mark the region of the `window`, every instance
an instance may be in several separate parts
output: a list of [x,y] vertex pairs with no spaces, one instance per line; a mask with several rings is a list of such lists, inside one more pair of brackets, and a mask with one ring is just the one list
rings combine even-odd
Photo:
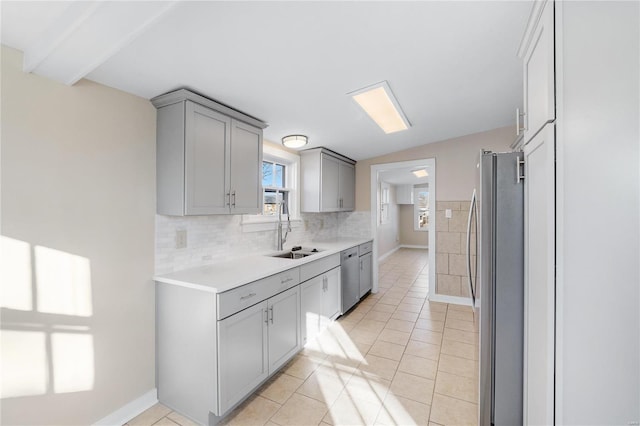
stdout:
[[390,202],[389,200],[390,196],[389,193],[390,189],[388,184],[382,182],[380,186],[380,224],[386,224],[389,220],[389,206]]
[[[284,201],[286,208],[284,218],[288,215],[291,222],[299,220],[299,181],[300,159],[298,155],[280,149],[272,144],[266,143],[263,146],[262,178],[263,204],[262,213],[253,215],[243,215],[242,222],[243,232],[255,232],[275,229],[274,224],[277,220],[277,209],[280,202]],[[291,223],[294,227],[298,225]]]
[[286,165],[275,162],[263,161],[262,166],[263,205],[262,215],[267,216],[274,216],[278,214],[278,210],[279,203],[284,202],[285,208],[284,213],[288,212],[289,202],[289,192],[291,189],[286,187]]
[[414,188],[413,198],[414,200],[414,231],[428,231],[429,217],[429,194],[427,188]]

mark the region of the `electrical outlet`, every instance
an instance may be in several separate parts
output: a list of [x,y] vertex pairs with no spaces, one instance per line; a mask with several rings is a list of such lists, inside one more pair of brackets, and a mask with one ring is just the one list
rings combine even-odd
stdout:
[[452,210],[450,209],[446,209],[445,212],[445,217],[449,219],[452,218]]
[[177,230],[176,232],[175,241],[175,245],[176,249],[186,248],[187,246],[187,231],[183,229],[181,230]]

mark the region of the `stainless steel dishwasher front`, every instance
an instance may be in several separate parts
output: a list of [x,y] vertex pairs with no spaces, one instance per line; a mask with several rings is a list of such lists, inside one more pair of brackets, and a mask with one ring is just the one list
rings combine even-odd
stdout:
[[360,279],[359,274],[359,265],[358,248],[357,246],[341,252],[341,275],[342,297],[342,313],[344,314],[358,302],[360,298],[359,293],[359,283]]

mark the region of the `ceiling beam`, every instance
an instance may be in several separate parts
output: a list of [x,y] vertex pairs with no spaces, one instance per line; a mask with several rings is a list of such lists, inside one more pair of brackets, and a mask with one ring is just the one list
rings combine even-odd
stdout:
[[98,67],[145,31],[162,16],[174,7],[179,1],[129,2],[103,1],[78,1],[71,4],[60,17],[25,49],[24,56],[23,70],[50,78],[71,86]]

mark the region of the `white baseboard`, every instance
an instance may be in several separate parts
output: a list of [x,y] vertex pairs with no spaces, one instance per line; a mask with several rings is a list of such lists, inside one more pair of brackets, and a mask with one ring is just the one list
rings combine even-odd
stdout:
[[464,297],[454,296],[439,294],[435,294],[429,293],[429,301],[454,304],[460,305],[471,306],[471,299],[468,297]]
[[428,245],[407,245],[404,244],[400,245],[400,248],[419,249],[428,249]]
[[153,389],[118,409],[95,423],[94,426],[120,426],[126,423],[149,408],[158,403],[157,393],[157,389],[153,387]]
[[402,247],[400,246],[396,246],[396,247],[392,249],[386,253],[378,257],[378,262],[380,262],[384,260],[390,256]]

